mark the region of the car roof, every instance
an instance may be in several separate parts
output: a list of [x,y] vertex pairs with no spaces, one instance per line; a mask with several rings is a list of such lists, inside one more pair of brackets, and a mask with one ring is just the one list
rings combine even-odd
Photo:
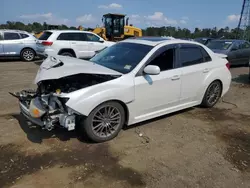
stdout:
[[169,44],[181,43],[192,44],[196,44],[200,45],[200,43],[193,41],[185,40],[181,39],[177,39],[169,37],[137,37],[133,38],[130,38],[122,41],[120,42],[125,42],[141,44],[152,46],[155,46],[162,43]]
[[46,30],[43,32],[47,32],[58,33],[63,33],[61,32],[65,33],[72,32],[70,33],[75,32],[89,33],[94,33],[89,31],[73,30]]
[[11,32],[16,32],[20,33],[31,34],[29,32],[21,30],[11,29],[0,29],[0,31]]

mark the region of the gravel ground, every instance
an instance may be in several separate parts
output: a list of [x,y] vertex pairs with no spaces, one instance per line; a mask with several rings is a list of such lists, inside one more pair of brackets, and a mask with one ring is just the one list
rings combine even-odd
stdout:
[[[125,129],[114,140],[101,144],[91,144],[79,137],[77,133],[63,130],[57,130],[50,132],[45,131],[27,124],[19,113],[17,100],[7,93],[27,88],[35,87],[32,83],[40,62],[27,63],[17,61],[0,62],[0,135],[0,187],[50,188],[59,187],[78,188],[87,187],[92,188],[107,187],[121,188],[136,187],[160,188],[171,187],[203,187],[224,188],[249,187],[250,183],[250,127],[249,123],[250,117],[250,85],[247,81],[248,68],[232,68],[233,82],[230,90],[222,100],[212,109],[193,108],[145,122]],[[137,133],[143,133],[142,138]]]

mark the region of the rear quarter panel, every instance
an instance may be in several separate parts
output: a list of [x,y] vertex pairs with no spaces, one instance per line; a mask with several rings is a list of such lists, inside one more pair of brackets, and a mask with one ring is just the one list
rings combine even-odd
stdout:
[[206,90],[211,83],[216,80],[220,80],[222,82],[223,92],[222,90],[222,95],[223,97],[228,90],[229,90],[231,82],[231,74],[227,67],[226,68],[226,63],[228,62],[225,58],[217,57],[214,55],[211,62],[209,62],[209,68],[210,70],[208,74],[206,75],[201,88],[199,92],[200,96],[201,96],[200,101],[202,101],[204,95],[206,91]]

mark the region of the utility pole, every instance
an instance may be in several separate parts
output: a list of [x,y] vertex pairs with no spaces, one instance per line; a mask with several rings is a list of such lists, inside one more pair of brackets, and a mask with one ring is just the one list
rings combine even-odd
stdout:
[[[250,0],[243,0],[242,9],[241,8],[241,13],[237,29],[237,34],[236,38],[247,40],[249,41],[250,39]],[[243,30],[243,34],[242,32]]]

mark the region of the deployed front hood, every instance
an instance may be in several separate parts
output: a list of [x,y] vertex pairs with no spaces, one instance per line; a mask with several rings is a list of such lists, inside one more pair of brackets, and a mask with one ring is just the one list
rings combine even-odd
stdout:
[[122,75],[122,73],[113,70],[86,60],[82,60],[75,58],[63,56],[48,56],[41,65],[36,76],[35,80],[35,84],[43,80],[45,80],[58,79],[63,77],[82,73],[91,74],[112,75]]

